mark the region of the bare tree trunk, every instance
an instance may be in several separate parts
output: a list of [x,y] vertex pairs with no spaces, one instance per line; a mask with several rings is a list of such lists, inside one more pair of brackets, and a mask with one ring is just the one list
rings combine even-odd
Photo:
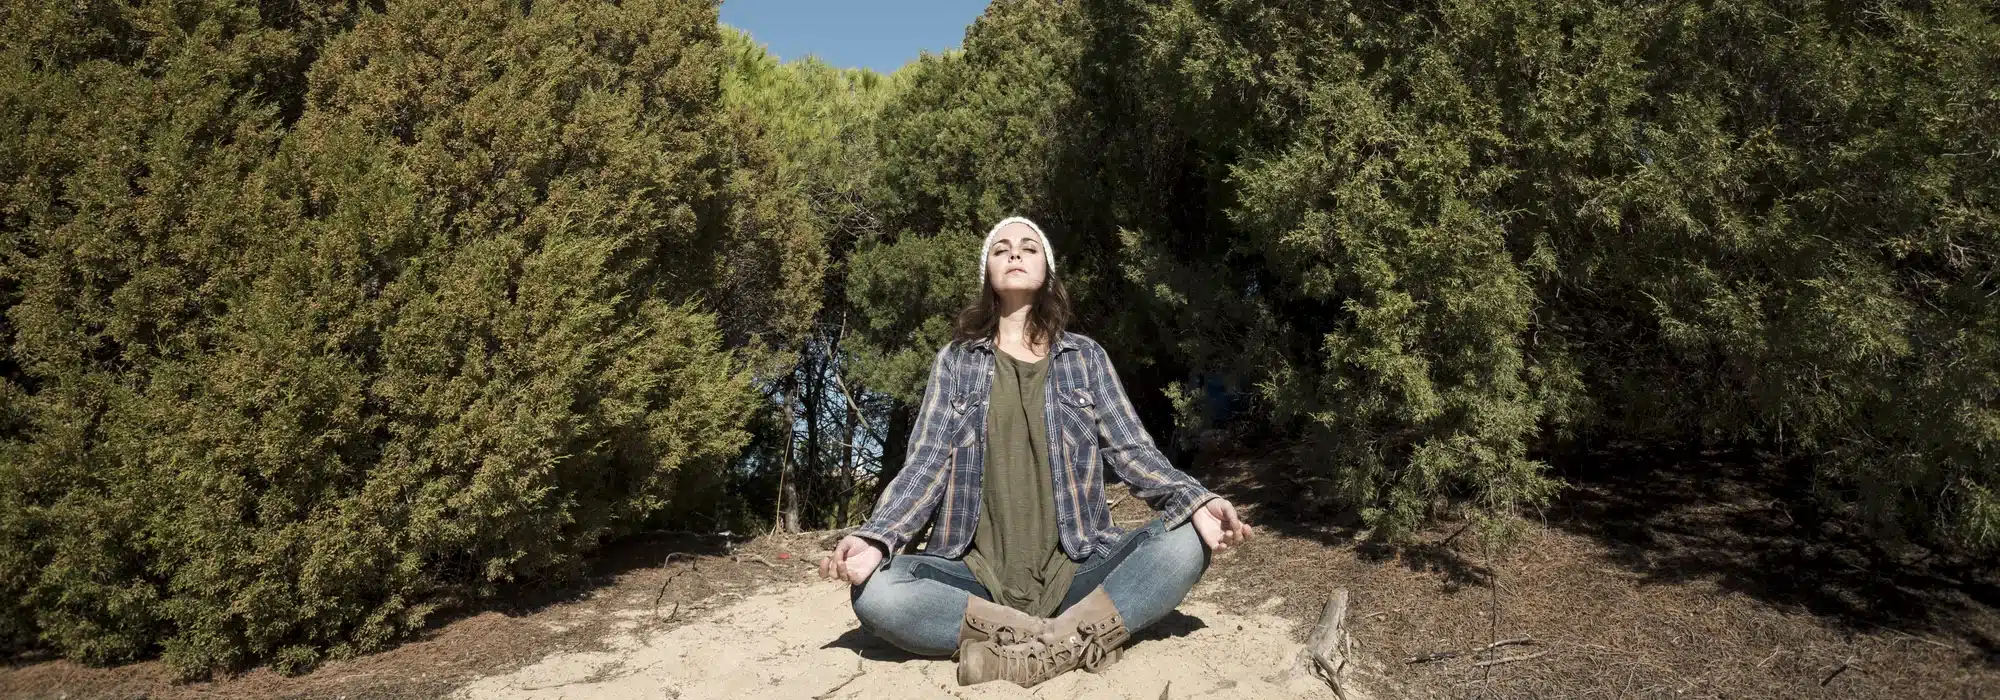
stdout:
[[855,444],[858,439],[857,431],[859,410],[858,406],[849,406],[844,434],[844,444],[842,462],[842,469],[837,490],[839,494],[835,527],[844,527],[848,524],[849,514],[849,504],[852,499],[855,467]]
[[798,414],[796,408],[797,373],[796,369],[788,379],[784,394],[784,427],[785,445],[781,464],[780,481],[773,521],[773,530],[783,527],[788,534],[798,532],[796,487],[792,479],[795,435],[794,426]]
[[[825,409],[828,357],[826,344],[821,342],[807,354],[808,377],[803,394],[805,399],[803,410],[806,434],[805,450],[793,483],[804,483],[803,487],[796,486],[790,496],[787,526],[789,532],[802,532],[801,513],[807,508],[801,502],[800,493],[819,494],[825,482],[822,431],[826,414]],[[812,508],[823,517],[824,503],[815,503]]]
[[870,503],[875,501],[902,469],[907,457],[908,441],[914,428],[913,407],[900,401],[895,401],[889,411],[889,419],[880,467],[877,472],[877,479],[872,488]]

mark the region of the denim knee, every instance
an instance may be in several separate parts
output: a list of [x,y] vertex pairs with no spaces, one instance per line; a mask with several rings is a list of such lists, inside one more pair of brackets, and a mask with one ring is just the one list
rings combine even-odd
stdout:
[[897,612],[899,607],[894,600],[894,583],[878,573],[864,584],[850,586],[850,599],[853,612],[863,628],[880,636],[880,630],[898,628],[900,621]]
[[1192,524],[1184,524],[1154,536],[1135,550],[1107,577],[1103,586],[1131,630],[1142,629],[1160,620],[1177,607],[1205,572],[1210,555]]
[[1209,564],[1210,554],[1191,521],[1167,531],[1156,545],[1165,549],[1160,574],[1171,580],[1185,582],[1189,588],[1201,578]]
[[950,601],[932,599],[938,596],[926,596],[925,584],[942,587],[935,583],[896,575],[884,568],[862,585],[850,587],[851,605],[857,619],[865,631],[903,650],[922,656],[948,655],[954,651],[958,617],[951,615],[952,608],[963,610],[963,597],[952,606]]

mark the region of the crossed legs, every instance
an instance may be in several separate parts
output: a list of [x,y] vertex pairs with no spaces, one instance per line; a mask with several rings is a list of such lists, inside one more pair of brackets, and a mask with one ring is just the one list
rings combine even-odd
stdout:
[[[991,598],[962,561],[922,554],[902,554],[872,574],[864,585],[851,587],[853,610],[864,629],[901,649],[922,656],[951,656],[957,649],[969,597]],[[1130,534],[1116,551],[1085,560],[1057,615],[1079,602],[1100,585],[1131,633],[1160,621],[1179,604],[1207,569],[1209,554],[1190,522],[1166,531],[1158,520]]]

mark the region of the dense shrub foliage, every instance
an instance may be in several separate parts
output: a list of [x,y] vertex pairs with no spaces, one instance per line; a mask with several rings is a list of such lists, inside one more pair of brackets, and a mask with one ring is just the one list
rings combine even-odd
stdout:
[[794,344],[818,298],[818,233],[785,217],[787,197],[754,172],[762,145],[717,113],[723,52],[711,4],[678,0],[499,2],[463,0],[286,6],[245,2],[22,3],[9,6],[1,55],[0,291],[6,352],[0,365],[0,594],[10,646],[40,641],[74,658],[103,663],[157,651],[186,675],[270,658],[286,669],[371,649],[423,624],[428,614],[524,576],[567,576],[602,539],[632,530],[674,498],[677,472],[720,470],[748,440],[742,424],[754,401],[741,358]]
[[970,275],[969,258],[928,284],[900,279],[937,268],[928,239],[973,237],[1000,214],[1022,212],[1045,222],[1091,331],[1114,351],[1157,431],[1173,406],[1191,407],[1188,378],[1227,375],[1257,386],[1257,420],[1314,445],[1299,476],[1328,508],[1352,508],[1393,536],[1457,501],[1499,524],[1558,489],[1544,461],[1554,447],[1582,439],[1649,438],[1748,441],[1792,454],[1827,503],[1869,523],[1885,544],[1913,539],[1964,551],[2000,551],[2000,159],[2000,26],[1989,3],[1372,2],[1253,3],[1224,0],[998,1],[968,33],[964,51],[905,68],[905,90],[882,111],[885,241],[856,255],[880,277],[848,285],[892,346],[939,312],[928,296],[890,297],[871,290],[933,288]]

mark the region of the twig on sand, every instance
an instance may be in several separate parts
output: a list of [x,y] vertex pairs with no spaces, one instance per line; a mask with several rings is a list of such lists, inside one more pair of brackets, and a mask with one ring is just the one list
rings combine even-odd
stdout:
[[1540,644],[1537,640],[1530,636],[1520,637],[1502,640],[1491,643],[1474,651],[1474,653],[1482,653],[1499,647],[1513,645],[1527,645]]
[[762,556],[757,554],[741,553],[732,556],[732,560],[737,563],[742,563],[746,559],[753,560],[772,568],[777,568],[779,567]]
[[814,696],[813,700],[823,700],[832,696],[865,674],[865,659],[857,659],[857,666],[855,672],[848,678],[836,686],[829,690]]
[[[670,552],[661,566],[665,567],[670,565],[676,556],[688,560],[690,568],[675,571],[667,576],[663,581],[656,595],[651,611],[657,616],[657,609],[669,584],[682,573],[693,570],[699,573],[698,568],[690,555],[683,552]],[[681,604],[677,601],[674,608],[665,619],[670,620],[676,615]]]
[[1107,507],[1107,511],[1113,509],[1130,495],[1129,491],[1108,502]]
[[1473,667],[1487,667],[1494,666],[1539,658],[1548,654],[1548,650],[1544,650],[1527,654],[1505,657],[1494,659],[1475,662]]
[[1857,664],[1858,659],[1850,655],[1838,665],[1819,682],[1820,686],[1824,687],[1840,674],[1850,668],[1852,668],[1858,672],[1864,672],[1866,671]]

